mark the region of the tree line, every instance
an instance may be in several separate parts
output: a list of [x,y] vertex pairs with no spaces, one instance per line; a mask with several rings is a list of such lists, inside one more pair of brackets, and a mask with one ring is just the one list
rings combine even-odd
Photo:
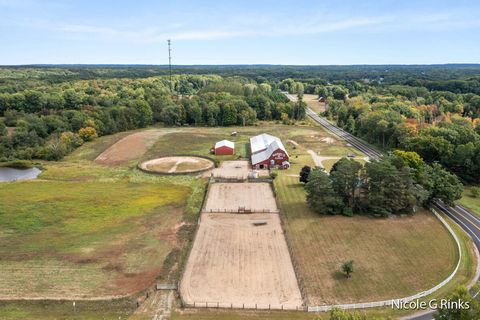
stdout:
[[353,159],[343,158],[334,164],[329,174],[321,168],[304,167],[300,173],[300,179],[305,185],[307,203],[313,211],[323,214],[342,215],[351,216],[355,214],[372,214],[386,217],[393,214],[412,214],[421,206],[427,207],[434,198],[442,199],[446,204],[451,204],[462,196],[463,186],[457,176],[444,169],[439,163],[428,165],[416,152],[396,151],[394,153],[378,161],[371,161],[363,165]]
[[328,98],[328,106],[323,115],[336,121],[339,126],[348,131],[385,150],[401,149],[416,152],[428,163],[438,162],[468,183],[480,183],[480,96],[472,93],[466,94],[443,91],[430,91],[424,87],[414,87],[395,85],[379,88],[366,85],[359,85],[354,89],[342,86],[346,94],[344,98],[334,96],[325,88],[320,90],[325,93]]
[[0,161],[19,159],[35,159],[58,160],[85,142],[101,136],[144,127],[154,124],[169,126],[215,126],[252,125],[259,120],[275,120],[288,123],[305,118],[305,106],[303,102],[292,103],[277,90],[266,83],[261,83],[241,77],[225,78],[214,75],[197,76],[189,75],[175,75],[173,80],[171,93],[168,77],[160,77],[141,79],[114,79],[65,82],[26,89],[15,80],[1,86],[0,99]]

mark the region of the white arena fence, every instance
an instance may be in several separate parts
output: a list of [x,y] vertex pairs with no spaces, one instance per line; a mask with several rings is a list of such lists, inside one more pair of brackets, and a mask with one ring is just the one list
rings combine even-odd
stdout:
[[447,222],[433,209],[431,210],[435,215],[442,223],[450,233],[456,242],[457,246],[458,254],[458,261],[456,266],[452,273],[445,279],[440,283],[434,287],[430,289],[416,294],[411,296],[395,299],[386,300],[373,302],[361,303],[344,304],[334,305],[312,306],[307,307],[307,312],[324,312],[332,310],[333,308],[346,309],[359,309],[390,306],[396,303],[406,303],[410,301],[422,298],[431,294],[435,292],[441,288],[449,282],[456,274],[460,266],[462,256],[461,255],[461,248],[459,240],[457,236],[453,230]]

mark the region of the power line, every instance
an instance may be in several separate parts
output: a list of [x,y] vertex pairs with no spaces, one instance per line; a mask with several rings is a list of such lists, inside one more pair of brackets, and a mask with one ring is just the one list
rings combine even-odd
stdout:
[[168,44],[169,61],[169,70],[170,86],[170,90],[171,94],[173,92],[172,87],[172,76],[171,59],[171,40],[169,39],[167,40]]

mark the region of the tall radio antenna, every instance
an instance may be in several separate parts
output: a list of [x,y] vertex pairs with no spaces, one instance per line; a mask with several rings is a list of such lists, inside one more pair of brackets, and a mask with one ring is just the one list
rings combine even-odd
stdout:
[[169,70],[170,86],[170,91],[172,94],[172,76],[171,59],[171,40],[169,39],[167,40],[168,44],[169,61]]

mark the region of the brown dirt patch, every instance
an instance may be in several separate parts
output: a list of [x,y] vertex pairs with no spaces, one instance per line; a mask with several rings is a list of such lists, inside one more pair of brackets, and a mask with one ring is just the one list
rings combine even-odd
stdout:
[[251,167],[248,161],[222,161],[220,167],[213,170],[213,175],[217,178],[231,179],[244,180],[248,178],[248,174],[251,170]]
[[133,160],[140,158],[157,140],[159,137],[171,131],[155,129],[151,129],[131,134],[123,138],[111,146],[99,155],[94,161],[99,164],[112,166],[121,165]]

